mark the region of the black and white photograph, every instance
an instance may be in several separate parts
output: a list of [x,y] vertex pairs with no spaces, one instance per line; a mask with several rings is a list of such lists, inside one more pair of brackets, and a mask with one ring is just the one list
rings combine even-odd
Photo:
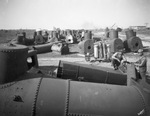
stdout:
[[150,116],[150,0],[0,0],[0,116]]

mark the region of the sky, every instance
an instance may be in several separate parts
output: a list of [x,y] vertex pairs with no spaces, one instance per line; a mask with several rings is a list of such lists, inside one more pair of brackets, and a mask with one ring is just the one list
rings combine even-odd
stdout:
[[115,26],[126,28],[130,26],[145,26],[147,22],[148,26],[150,26],[150,0],[0,0],[0,29],[34,29],[38,28],[45,29],[53,29],[53,27],[56,27],[62,29],[77,29],[86,28],[84,29],[93,28],[101,28],[110,27],[115,24]]

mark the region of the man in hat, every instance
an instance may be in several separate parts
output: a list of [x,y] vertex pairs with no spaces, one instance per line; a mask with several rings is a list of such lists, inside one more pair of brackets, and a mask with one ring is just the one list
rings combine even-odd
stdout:
[[117,70],[119,66],[125,62],[126,60],[126,59],[123,54],[123,50],[120,50],[120,51],[113,54],[112,57],[112,64],[114,68],[114,70]]
[[139,57],[140,56],[139,60],[135,62],[135,67],[136,65],[139,69],[139,73],[141,78],[144,79],[145,79],[146,75],[147,67],[147,60],[146,55],[145,57],[142,49],[139,49],[138,52]]
[[35,37],[35,44],[43,44],[44,42],[44,40],[42,34],[42,30],[40,29],[38,29],[36,30],[37,34]]

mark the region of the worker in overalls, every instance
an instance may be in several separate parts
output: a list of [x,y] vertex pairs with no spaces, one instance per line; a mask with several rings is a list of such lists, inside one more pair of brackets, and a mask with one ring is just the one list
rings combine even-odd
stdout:
[[139,49],[138,52],[139,57],[140,56],[139,60],[134,63],[134,65],[138,67],[139,72],[140,76],[140,78],[145,79],[146,79],[147,65],[147,60],[146,55],[145,57],[142,49]]
[[114,67],[114,70],[117,70],[119,66],[125,62],[126,60],[126,59],[123,54],[123,50],[118,51],[120,52],[115,52],[112,56],[112,60],[111,58],[112,62],[112,66]]

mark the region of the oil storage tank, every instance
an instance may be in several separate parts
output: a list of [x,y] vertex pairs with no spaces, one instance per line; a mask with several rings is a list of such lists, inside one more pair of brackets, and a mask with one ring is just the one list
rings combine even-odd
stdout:
[[109,35],[110,39],[118,38],[118,31],[113,29],[111,31],[110,29]]
[[92,39],[92,32],[91,31],[87,31],[86,33],[85,31],[84,38],[85,40]]
[[110,44],[110,49],[111,53],[117,52],[118,51],[125,48],[124,47],[122,40],[120,38],[116,38],[114,39],[109,41],[108,44]]
[[110,31],[110,39],[105,42],[108,44],[110,44],[110,52],[113,53],[119,51],[120,49],[124,49],[123,41],[118,37],[118,31],[113,29],[113,30]]
[[141,91],[137,86],[124,86],[105,84],[93,83],[79,82],[68,80],[57,79],[49,78],[32,78],[34,79],[23,80],[19,81],[11,86],[6,87],[5,89],[1,89],[0,94],[0,112],[2,116],[149,116],[149,104],[146,103],[150,100],[144,96]]
[[89,39],[81,41],[78,45],[80,49],[80,52],[83,54],[87,54],[88,53],[93,54],[94,52],[94,44],[93,40]]
[[138,50],[143,48],[142,42],[140,38],[135,36],[131,37],[131,38],[127,40],[128,48],[129,46],[130,51],[135,52],[139,51]]
[[0,73],[1,71],[0,76],[0,83],[4,83],[9,82],[14,80],[19,76],[26,72],[28,68],[27,63],[28,52],[28,48],[26,46],[20,45],[9,44],[5,44],[0,46]]
[[128,39],[129,39],[134,36],[136,36],[136,32],[135,32],[131,29],[130,29],[125,32],[127,40]]
[[126,38],[123,43],[124,43],[124,44],[126,51],[137,52],[138,50],[143,48],[142,42],[140,38],[136,36],[136,32],[135,32],[132,30],[128,30],[124,33],[126,34]]

